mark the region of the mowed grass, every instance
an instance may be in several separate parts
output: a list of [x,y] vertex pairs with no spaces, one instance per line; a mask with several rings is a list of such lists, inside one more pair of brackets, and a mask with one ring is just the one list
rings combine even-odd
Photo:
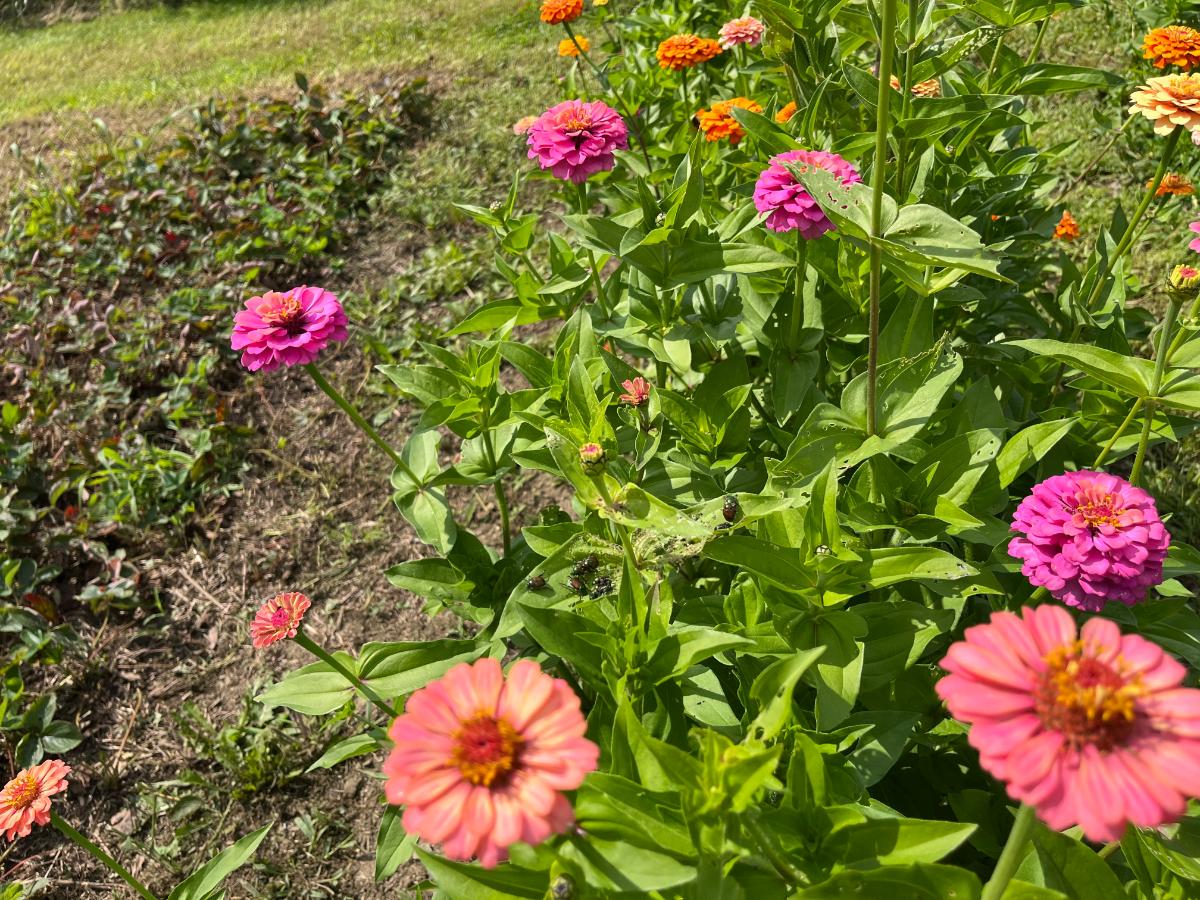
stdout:
[[[76,110],[91,115],[114,112],[119,120],[138,110],[168,111],[214,94],[247,93],[285,83],[298,70],[317,81],[381,69],[477,78],[513,77],[512,63],[536,43],[550,47],[549,35],[541,34],[531,3],[500,0],[213,0],[172,9],[163,7],[106,15],[93,20],[3,34],[0,44],[0,125]],[[503,92],[502,80],[490,85],[497,95]]]

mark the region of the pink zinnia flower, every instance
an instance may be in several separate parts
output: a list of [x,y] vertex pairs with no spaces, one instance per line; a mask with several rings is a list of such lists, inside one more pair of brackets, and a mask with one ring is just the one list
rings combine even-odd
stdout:
[[979,751],[982,768],[1006,784],[1010,797],[1033,806],[1045,823],[1057,831],[1078,824],[1091,841],[1118,841],[1128,823],[1148,828],[1174,821],[1186,811],[1186,798],[1200,795],[1200,690],[1179,687],[1187,670],[1157,645],[1136,635],[1122,635],[1113,621],[1092,617],[1078,633],[1070,613],[1055,604],[1023,608],[1021,617],[1005,611],[993,614],[989,623],[968,628],[964,640],[952,645],[941,665],[950,673],[936,687],[954,717],[971,725],[968,742]]
[[843,185],[860,182],[861,178],[853,165],[838,155],[823,151],[796,150],[783,153],[771,158],[769,167],[760,174],[754,190],[754,201],[759,213],[769,214],[765,222],[768,228],[777,232],[789,232],[798,228],[804,238],[810,240],[820,237],[834,227],[817,202],[794,177],[785,164],[793,163],[802,171],[807,171],[809,167],[824,169],[836,176]]
[[585,738],[586,726],[579,700],[564,680],[549,677],[531,660],[517,660],[505,678],[498,660],[487,657],[472,664],[458,664],[444,676],[414,693],[388,732],[395,745],[383,767],[388,802],[407,805],[402,822],[404,829],[431,843],[442,844],[442,853],[453,860],[476,858],[488,869],[507,857],[507,847],[519,841],[535,845],[570,827],[574,820],[572,807],[562,792],[576,789],[597,766],[599,747]]
[[722,48],[727,50],[737,45],[743,44],[748,46],[755,47],[761,43],[765,32],[765,25],[758,19],[748,16],[727,21],[720,29],[718,35],[718,42]]
[[305,614],[312,602],[304,594],[296,592],[284,592],[265,602],[260,608],[250,626],[253,645],[256,649],[262,649],[280,640],[294,638]]
[[30,768],[23,770],[7,783],[0,793],[0,830],[9,841],[30,835],[33,825],[46,825],[50,820],[51,796],[66,790],[68,786],[66,778],[71,768],[59,760],[46,760]]
[[644,378],[638,377],[633,379],[623,381],[621,386],[627,391],[619,396],[619,400],[634,406],[640,406],[649,400],[651,388]]
[[[1200,238],[1195,238],[1189,244],[1189,248],[1200,253]],[[1190,223],[1189,228],[1192,232],[1200,233],[1200,221]]]
[[1038,484],[1017,507],[1011,529],[1021,534],[1010,541],[1008,554],[1023,561],[1022,572],[1032,584],[1044,587],[1056,598],[1069,605],[1092,611],[1100,611],[1108,600],[1133,605],[1143,600],[1149,588],[1163,581],[1163,562],[1171,540],[1158,515],[1153,497],[1113,474],[1080,471],[1054,476]]
[[311,363],[329,342],[346,340],[347,334],[347,318],[341,304],[331,292],[318,287],[298,286],[284,293],[270,292],[251,298],[236,315],[231,344],[233,349],[242,351],[241,364],[251,371],[270,371],[282,364],[289,366]]
[[551,107],[530,127],[528,135],[528,158],[537,159],[542,169],[550,169],[555,176],[579,184],[598,172],[611,170],[615,166],[614,151],[628,147],[627,127],[619,114],[601,101],[568,100]]

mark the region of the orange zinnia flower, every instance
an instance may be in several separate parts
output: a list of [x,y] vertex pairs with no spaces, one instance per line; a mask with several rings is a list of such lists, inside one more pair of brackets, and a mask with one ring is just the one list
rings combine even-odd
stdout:
[[700,109],[697,114],[697,126],[704,132],[708,141],[716,141],[727,138],[731,145],[735,145],[745,136],[745,131],[733,115],[732,109],[736,107],[746,109],[759,114],[762,110],[761,105],[745,97],[739,97],[729,100],[715,102],[710,109]]
[[1056,226],[1053,233],[1053,238],[1061,240],[1072,240],[1080,236],[1080,230],[1077,222],[1069,211],[1064,211],[1060,220]]
[[30,835],[33,825],[44,825],[50,821],[51,796],[67,789],[66,775],[72,770],[59,760],[46,760],[18,773],[0,792],[0,831],[9,841]]
[[775,117],[775,121],[781,124],[787,123],[794,116],[798,109],[797,104],[793,101],[788,101],[778,112]]
[[559,24],[577,19],[583,12],[583,0],[545,0],[540,9],[540,18],[542,22],[549,24]]
[[1145,59],[1152,60],[1154,66],[1161,69],[1169,65],[1175,66],[1185,71],[1189,71],[1200,64],[1200,32],[1190,27],[1181,25],[1173,25],[1152,30],[1145,36],[1143,46]]
[[1194,133],[1200,132],[1200,74],[1178,74],[1148,79],[1146,84],[1131,94],[1130,113],[1139,113],[1152,121],[1155,133],[1167,136],[1179,125]]
[[[935,78],[916,83],[911,87],[910,92],[914,97],[931,98],[936,98],[941,96],[940,82]],[[901,89],[901,82],[897,76],[892,75],[889,82],[892,88],[898,91]]]
[[[1177,173],[1167,173],[1156,190],[1155,197],[1161,197],[1169,195],[1176,196],[1188,196],[1195,193],[1195,189],[1191,181],[1184,175]],[[1153,184],[1153,180],[1147,182],[1147,188]]]
[[590,48],[590,44],[587,38],[581,35],[576,35],[573,40],[569,38],[561,40],[558,46],[558,55],[561,57],[578,57],[581,52],[587,52]]
[[661,68],[676,71],[694,66],[710,60],[723,51],[716,40],[698,37],[694,34],[676,34],[661,42],[657,50],[657,58]]

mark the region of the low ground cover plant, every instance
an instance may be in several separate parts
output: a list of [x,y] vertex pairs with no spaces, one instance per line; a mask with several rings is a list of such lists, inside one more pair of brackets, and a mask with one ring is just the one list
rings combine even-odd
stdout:
[[[311,717],[358,713],[362,732],[330,745],[319,767],[375,755],[382,793],[375,875],[385,880],[415,854],[441,897],[1194,897],[1200,889],[1195,853],[1200,791],[1200,629],[1192,592],[1200,559],[1147,486],[1147,454],[1192,433],[1200,406],[1200,247],[1177,204],[1200,133],[1200,31],[1161,22],[1143,37],[1144,78],[1132,85],[1107,72],[1055,63],[1043,42],[1051,17],[1072,15],[1071,2],[834,4],[820,0],[649,3],[546,0],[538,15],[567,71],[562,101],[515,124],[524,164],[503,200],[460,209],[496,235],[495,267],[512,291],[469,312],[441,341],[422,344],[426,361],[378,369],[418,415],[405,444],[394,448],[320,367],[329,345],[349,341],[355,303],[312,283],[253,291],[220,329],[255,378],[298,366],[379,449],[402,521],[429,547],[428,557],[392,567],[390,581],[463,620],[459,637],[420,643],[379,639],[358,647],[323,647],[306,630],[323,604],[286,586],[246,617],[256,650],[294,640],[315,659],[262,692],[261,703]],[[1031,98],[1101,91],[1128,96],[1129,125],[1155,135],[1137,173],[1139,203],[1088,234],[1061,204]],[[96,852],[51,810],[64,771],[22,771],[0,795],[11,835],[46,822]],[[518,477],[564,485],[570,501],[518,522],[509,511]],[[1148,234],[1171,243],[1175,264],[1139,291],[1129,278],[1130,253]],[[500,535],[488,542],[454,511],[456,491],[491,489]],[[560,224],[521,204],[535,178],[556,185],[564,208]],[[265,838],[265,829],[242,839],[201,882],[209,892]],[[139,892],[148,893],[116,860],[99,856]],[[552,329],[550,353],[526,339]]]

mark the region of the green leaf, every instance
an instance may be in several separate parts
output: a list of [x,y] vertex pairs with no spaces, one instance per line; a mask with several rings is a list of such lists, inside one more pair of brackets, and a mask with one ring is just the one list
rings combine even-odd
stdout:
[[856,575],[861,568],[863,581],[861,590],[874,589],[912,580],[956,580],[980,574],[977,569],[945,551],[932,547],[903,546],[860,550],[861,566],[855,565]]
[[358,674],[376,692],[386,697],[397,697],[407,695],[444,674],[459,663],[472,662],[487,652],[487,645],[468,640],[443,639],[429,642],[372,642],[363,646],[360,656]]
[[904,865],[913,863],[936,862],[952,852],[970,837],[977,827],[973,824],[932,820],[880,817],[848,825],[835,831],[829,840],[843,867],[860,867],[871,865]]
[[[280,681],[270,686],[255,699],[269,709],[282,706],[307,715],[325,715],[345,705],[352,698],[353,690],[342,676],[324,662],[316,662],[290,672]],[[355,659],[344,651],[336,651],[332,655],[352,672],[356,669]]]
[[1149,398],[1155,364],[1151,361],[1084,344],[1067,343],[1046,339],[1029,339],[1008,342],[1008,346],[1017,346],[1043,357],[1048,357],[1087,374],[1133,397]]
[[978,234],[942,210],[924,203],[901,207],[895,220],[888,226],[879,242],[885,255],[890,255],[912,265],[941,265],[957,270],[986,276],[1001,281],[1009,281],[997,271],[1002,256],[984,246]]
[[1119,880],[1111,868],[1089,848],[1077,839],[1049,829],[1040,823],[1035,823],[1032,837],[1033,849],[1024,859],[1016,874],[1021,880],[1063,892],[1071,900],[1123,900],[1126,896]]
[[866,786],[870,787],[878,783],[896,763],[906,747],[920,718],[919,714],[895,710],[856,713],[841,723],[842,727],[856,727],[868,723],[872,729],[859,739],[858,745],[850,760],[858,770]]
[[748,728],[748,735],[753,740],[769,741],[775,738],[792,717],[792,696],[795,686],[804,673],[825,651],[823,645],[776,660],[755,678],[751,688],[750,694],[760,710]]
[[655,684],[676,678],[701,661],[729,649],[755,646],[755,641],[741,636],[698,625],[673,625],[670,632],[659,641],[650,659],[642,669],[642,675]]
[[452,549],[457,532],[451,508],[443,493],[433,488],[427,488],[408,494],[396,494],[394,500],[404,518],[411,524],[421,540],[444,554]]
[[1003,93],[1022,95],[1036,95],[1111,88],[1124,85],[1125,79],[1115,73],[1089,67],[1038,63],[1017,69],[1008,73],[997,83],[996,90]]
[[652,792],[640,784],[612,774],[592,773],[579,790],[575,805],[577,823],[587,834],[610,840],[622,840],[650,849],[659,849],[687,859],[696,853],[684,818],[678,807],[678,794],[673,792]]
[[559,850],[560,857],[582,870],[588,885],[603,891],[636,892],[642,896],[651,891],[659,891],[692,881],[696,876],[696,869],[668,855],[621,841],[611,841],[571,834]]
[[468,601],[475,587],[474,583],[467,579],[466,575],[445,558],[426,558],[401,563],[388,569],[385,574],[390,583],[424,598],[433,599],[443,603]]
[[493,869],[484,869],[477,864],[454,862],[418,848],[416,853],[436,884],[440,893],[450,900],[510,900],[514,898],[526,898],[530,900],[542,900],[547,890],[548,879],[546,874],[517,868],[511,864],[501,865]]
[[518,603],[517,611],[529,634],[546,650],[571,663],[585,680],[596,686],[604,686],[603,665],[603,652],[597,645],[580,636],[591,633],[601,640],[605,640],[597,625],[577,614],[553,608],[538,608]]
[[309,766],[306,772],[311,772],[318,769],[328,769],[346,760],[375,752],[384,746],[382,733],[364,733],[346,738],[333,744],[313,763]]
[[417,834],[406,834],[402,825],[403,812],[400,808],[389,804],[385,809],[381,818],[378,832],[375,865],[375,881],[379,882],[390,878],[400,866],[411,858],[416,848]]
[[1000,486],[1007,487],[1019,476],[1035,465],[1072,429],[1078,420],[1072,418],[1038,423],[1028,427],[1015,434],[1004,446],[996,460]]
[[753,538],[740,535],[731,535],[708,543],[703,551],[706,557],[740,567],[786,589],[792,589],[799,585],[811,586],[814,582],[813,574],[800,565],[796,551]]
[[863,871],[843,871],[819,885],[798,891],[790,896],[806,900],[905,900],[978,900],[982,889],[978,878],[972,873],[963,869],[943,865],[915,864],[908,866],[891,866]]
[[273,826],[268,825],[241,838],[235,843],[218,854],[175,887],[168,896],[168,900],[202,900],[210,894],[231,874],[252,858],[257,848]]

